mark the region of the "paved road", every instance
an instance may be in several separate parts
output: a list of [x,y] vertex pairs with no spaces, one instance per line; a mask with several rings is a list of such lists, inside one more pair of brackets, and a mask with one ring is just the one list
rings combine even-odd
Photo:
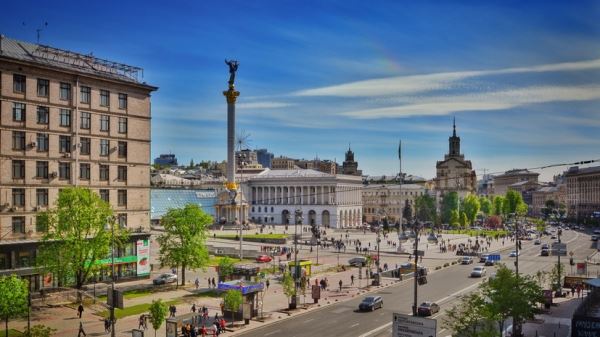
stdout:
[[[413,300],[413,284],[408,281],[375,292],[384,297],[384,305],[383,309],[372,312],[363,313],[355,311],[361,298],[358,298],[304,314],[256,329],[240,335],[262,337],[286,335],[291,337],[310,336],[389,336],[391,332],[391,320],[394,312],[410,314]],[[444,310],[450,308],[461,294],[474,290],[482,280],[469,278],[469,274],[474,265],[456,265],[428,275],[428,284],[418,287],[419,301],[432,300],[437,302],[442,306],[441,314],[432,317],[438,319],[438,335],[443,337],[450,334],[444,330],[441,318]],[[541,269],[549,270],[556,261],[556,257],[539,257],[539,246],[535,246],[530,242],[524,242],[523,253],[519,259],[519,272],[531,274]],[[570,242],[568,249],[574,251],[576,257],[583,258],[591,253],[588,236],[572,231],[564,232],[563,242]],[[512,267],[512,258],[507,258],[508,252],[513,249],[507,247],[502,255],[503,262]],[[568,264],[567,258],[564,263]]]

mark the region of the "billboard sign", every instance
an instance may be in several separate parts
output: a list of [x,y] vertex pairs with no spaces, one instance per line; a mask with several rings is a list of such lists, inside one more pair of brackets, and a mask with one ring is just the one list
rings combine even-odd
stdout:
[[143,240],[137,240],[136,244],[137,262],[137,276],[145,276],[150,275],[150,244],[148,238]]
[[393,337],[436,337],[437,322],[435,319],[431,319],[404,314],[394,313],[392,325],[393,329]]

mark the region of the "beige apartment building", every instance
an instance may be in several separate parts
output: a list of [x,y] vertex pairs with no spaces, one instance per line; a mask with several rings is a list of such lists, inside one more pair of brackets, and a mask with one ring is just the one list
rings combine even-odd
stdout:
[[593,217],[597,219],[600,212],[600,166],[582,168],[575,166],[570,168],[565,172],[567,212],[568,217],[577,219],[579,221]]
[[45,229],[36,225],[36,213],[53,207],[60,189],[69,186],[80,186],[92,189],[112,205],[120,225],[132,230],[131,241],[118,257],[117,278],[127,278],[149,275],[149,268],[138,265],[142,254],[149,254],[148,244],[150,217],[150,94],[158,88],[139,81],[138,76],[142,69],[65,50],[23,42],[0,36],[0,273],[17,273],[30,279],[32,290],[52,286],[47,277],[40,278],[33,269],[37,244]]
[[[407,201],[412,209],[414,216],[414,207],[416,198],[427,193],[426,187],[416,184],[379,184],[365,185],[362,190],[363,214],[364,214],[363,221],[370,223],[374,223],[385,217],[392,224],[399,223],[403,213],[402,213]],[[408,221],[404,218],[402,222],[406,223]]]

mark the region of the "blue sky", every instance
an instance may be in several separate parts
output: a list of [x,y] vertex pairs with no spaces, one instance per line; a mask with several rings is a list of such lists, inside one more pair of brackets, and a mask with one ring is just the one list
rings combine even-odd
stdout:
[[[0,32],[14,38],[35,42],[35,29],[47,20],[48,26],[42,33],[40,42],[145,68],[144,80],[160,88],[153,96],[152,155],[174,152],[182,162],[205,159],[222,161],[226,155],[226,104],[221,92],[227,88],[228,70],[224,58],[237,58],[240,64],[235,87],[239,90],[237,129],[250,134],[251,147],[267,148],[277,155],[341,160],[350,142],[361,169],[368,174],[392,174],[397,172],[397,140],[403,139],[403,171],[429,178],[435,176],[435,163],[446,153],[454,115],[463,151],[479,174],[556,163],[600,158],[600,1],[335,1],[156,1],[46,2],[14,1],[4,4],[0,16]],[[549,180],[557,170],[543,170],[542,179]]]

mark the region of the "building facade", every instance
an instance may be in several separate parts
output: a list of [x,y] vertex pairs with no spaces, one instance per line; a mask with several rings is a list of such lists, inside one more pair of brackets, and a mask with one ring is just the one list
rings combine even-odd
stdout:
[[555,201],[556,207],[562,204],[562,205],[566,205],[566,184],[562,184],[557,186],[545,186],[540,188],[536,190],[531,193],[532,197],[532,202],[530,206],[530,212],[532,216],[540,217],[544,215],[542,210],[546,207],[546,201],[551,200]]
[[585,218],[589,218],[596,212],[600,212],[600,166],[583,168],[575,166],[568,169],[565,175],[567,195],[566,199],[567,203],[567,216],[580,220]]
[[270,152],[266,149],[257,149],[256,151],[258,163],[262,165],[262,167],[267,168],[271,168],[272,166],[272,161],[274,157],[273,153]]
[[[150,235],[150,93],[158,89],[137,80],[136,73],[141,69],[95,58],[91,56],[15,40],[0,36],[0,185],[0,274],[16,273],[28,279],[32,289],[54,286],[43,281],[34,268],[37,245],[45,229],[36,225],[37,213],[53,207],[61,188],[75,186],[90,188],[112,205],[120,225],[131,230],[131,240],[124,251],[128,258],[118,259],[117,278],[142,276],[146,273],[136,263],[136,251],[140,241],[145,245]],[[150,254],[146,248],[143,254]]]
[[464,155],[460,151],[460,138],[456,134],[456,126],[453,122],[453,134],[449,139],[449,152],[445,155],[444,160],[436,162],[436,170],[435,187],[439,198],[450,192],[458,192],[460,197],[465,197],[467,194],[476,192],[476,175],[470,160],[465,160]]
[[[412,214],[414,215],[414,209],[415,199],[419,196],[426,194],[426,190],[422,185],[412,184],[404,184],[400,185],[384,184],[383,185],[376,184],[372,185],[367,185],[363,187],[362,194],[364,221],[370,223],[376,222],[385,217],[391,223],[400,222],[406,202],[406,200],[413,210]],[[406,223],[406,218],[402,221]]]
[[350,146],[345,154],[345,159],[342,165],[340,172],[343,174],[348,175],[352,175],[361,176],[362,174],[362,170],[358,170],[358,162],[355,161],[354,157],[354,153],[351,149]]
[[281,156],[279,157],[273,158],[272,163],[271,169],[274,170],[291,170],[295,169],[296,165],[296,160],[289,158]]
[[251,206],[249,214],[250,220],[255,223],[274,224],[294,224],[295,209],[300,209],[303,213],[303,224],[316,224],[327,227],[336,228],[358,227],[361,223],[362,213],[362,197],[361,192],[362,186],[360,177],[343,175],[333,175],[313,170],[267,170],[253,177],[248,179],[245,195]]
[[514,184],[526,182],[530,183],[537,184],[538,182],[539,173],[529,171],[526,169],[514,169],[505,172],[505,173],[500,175],[494,176],[493,181],[493,195],[505,195],[511,185],[516,186]]

